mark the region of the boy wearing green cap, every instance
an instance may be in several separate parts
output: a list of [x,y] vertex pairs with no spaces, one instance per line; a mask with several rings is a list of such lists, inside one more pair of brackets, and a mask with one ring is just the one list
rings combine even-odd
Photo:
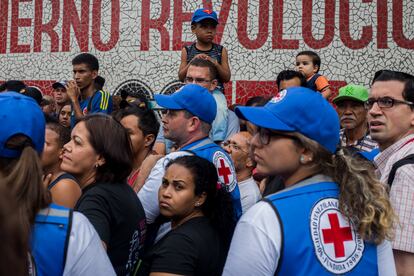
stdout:
[[341,147],[346,147],[358,151],[370,151],[378,146],[376,142],[370,138],[367,120],[367,111],[364,107],[364,103],[368,98],[368,90],[363,86],[353,84],[349,84],[339,89],[339,95],[333,99],[333,103],[337,105],[337,112],[340,120],[341,128],[340,133]]

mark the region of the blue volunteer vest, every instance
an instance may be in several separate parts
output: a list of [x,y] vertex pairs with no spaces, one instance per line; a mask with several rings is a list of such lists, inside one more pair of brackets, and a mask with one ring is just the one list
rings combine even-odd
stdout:
[[208,160],[214,164],[217,169],[217,172],[219,177],[219,181],[224,189],[231,194],[234,209],[237,220],[241,217],[242,213],[242,207],[240,199],[240,193],[238,185],[234,166],[230,158],[227,153],[223,149],[208,138],[204,138],[185,146],[181,150],[185,151],[189,151],[193,153],[198,156]]
[[41,276],[46,275],[62,275],[65,267],[67,248],[71,230],[72,210],[70,209],[53,204],[50,204],[49,208],[41,210],[36,216],[34,228],[32,234],[32,253],[35,263],[37,275]]
[[377,256],[377,248],[375,244],[366,242],[356,233],[355,229],[339,211],[338,196],[339,192],[337,184],[332,182],[318,182],[280,192],[269,196],[265,200],[270,203],[276,212],[280,222],[282,231],[282,239],[281,254],[275,275],[333,275],[337,274],[354,275],[378,275]]

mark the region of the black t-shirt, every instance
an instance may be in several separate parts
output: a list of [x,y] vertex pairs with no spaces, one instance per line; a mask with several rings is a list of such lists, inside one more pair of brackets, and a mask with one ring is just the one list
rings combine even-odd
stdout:
[[218,233],[211,225],[208,218],[204,217],[197,217],[186,222],[182,225],[171,231],[158,242],[154,246],[150,251],[144,260],[150,267],[150,272],[160,272],[184,275],[207,275],[212,276],[217,275],[221,275],[224,265],[227,253],[221,241]]
[[106,243],[108,256],[115,270],[118,275],[125,275],[133,269],[143,245],[146,231],[145,214],[142,206],[136,194],[126,182],[121,184],[98,183],[90,185],[83,189],[83,193],[74,209],[85,215],[94,227],[102,240]]

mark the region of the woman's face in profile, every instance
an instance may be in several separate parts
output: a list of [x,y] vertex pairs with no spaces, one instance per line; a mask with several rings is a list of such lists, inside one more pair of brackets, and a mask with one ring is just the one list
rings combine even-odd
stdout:
[[90,142],[90,135],[88,130],[87,130],[85,122],[79,122],[72,131],[71,136],[71,140],[64,146],[64,150],[62,156],[62,160],[61,169],[66,172],[70,173],[76,176],[82,177],[86,175],[93,175],[96,171],[97,166],[102,165],[102,161],[99,155],[95,151]]
[[294,174],[299,169],[301,165],[299,161],[302,151],[300,147],[294,142],[295,138],[290,134],[281,132],[277,132],[262,128],[260,128],[253,138],[252,141],[252,147],[255,161],[257,162],[256,168],[258,172],[267,175],[279,175],[285,177],[289,177]]
[[201,197],[195,195],[195,185],[191,171],[179,164],[172,164],[167,170],[163,178],[161,186],[158,195],[160,211],[161,214],[168,218],[184,218],[190,215],[194,212]]

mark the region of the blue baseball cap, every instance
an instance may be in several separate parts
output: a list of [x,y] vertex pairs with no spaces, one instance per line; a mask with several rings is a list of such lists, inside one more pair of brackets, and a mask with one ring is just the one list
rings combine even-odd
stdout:
[[202,9],[197,9],[193,14],[191,21],[193,23],[197,23],[201,21],[206,19],[210,19],[218,23],[218,18],[216,12],[215,12],[212,10],[201,8]]
[[235,111],[238,116],[260,127],[278,131],[291,132],[298,132],[311,139],[317,142],[331,153],[335,153],[339,140],[340,125],[338,116],[334,108],[321,95],[321,94],[307,88],[301,87],[293,87],[280,91],[277,96],[273,97],[264,107],[236,107]]
[[182,87],[173,94],[171,95],[165,95],[157,94],[154,96],[156,101],[158,105],[166,109],[179,110],[186,110],[195,116],[199,117],[201,120],[211,124],[214,120],[216,116],[217,109],[217,105],[214,98],[209,91],[205,88],[199,85],[195,84],[187,84]]
[[62,81],[58,81],[52,84],[52,88],[55,89],[62,88],[66,89],[67,81],[65,80],[60,80]]
[[35,100],[22,94],[14,92],[5,92],[0,94],[0,157],[14,158],[19,157],[22,149],[10,149],[6,147],[7,140],[16,135],[24,135],[30,138],[34,149],[40,154],[43,150],[45,138],[45,121],[44,114]]

